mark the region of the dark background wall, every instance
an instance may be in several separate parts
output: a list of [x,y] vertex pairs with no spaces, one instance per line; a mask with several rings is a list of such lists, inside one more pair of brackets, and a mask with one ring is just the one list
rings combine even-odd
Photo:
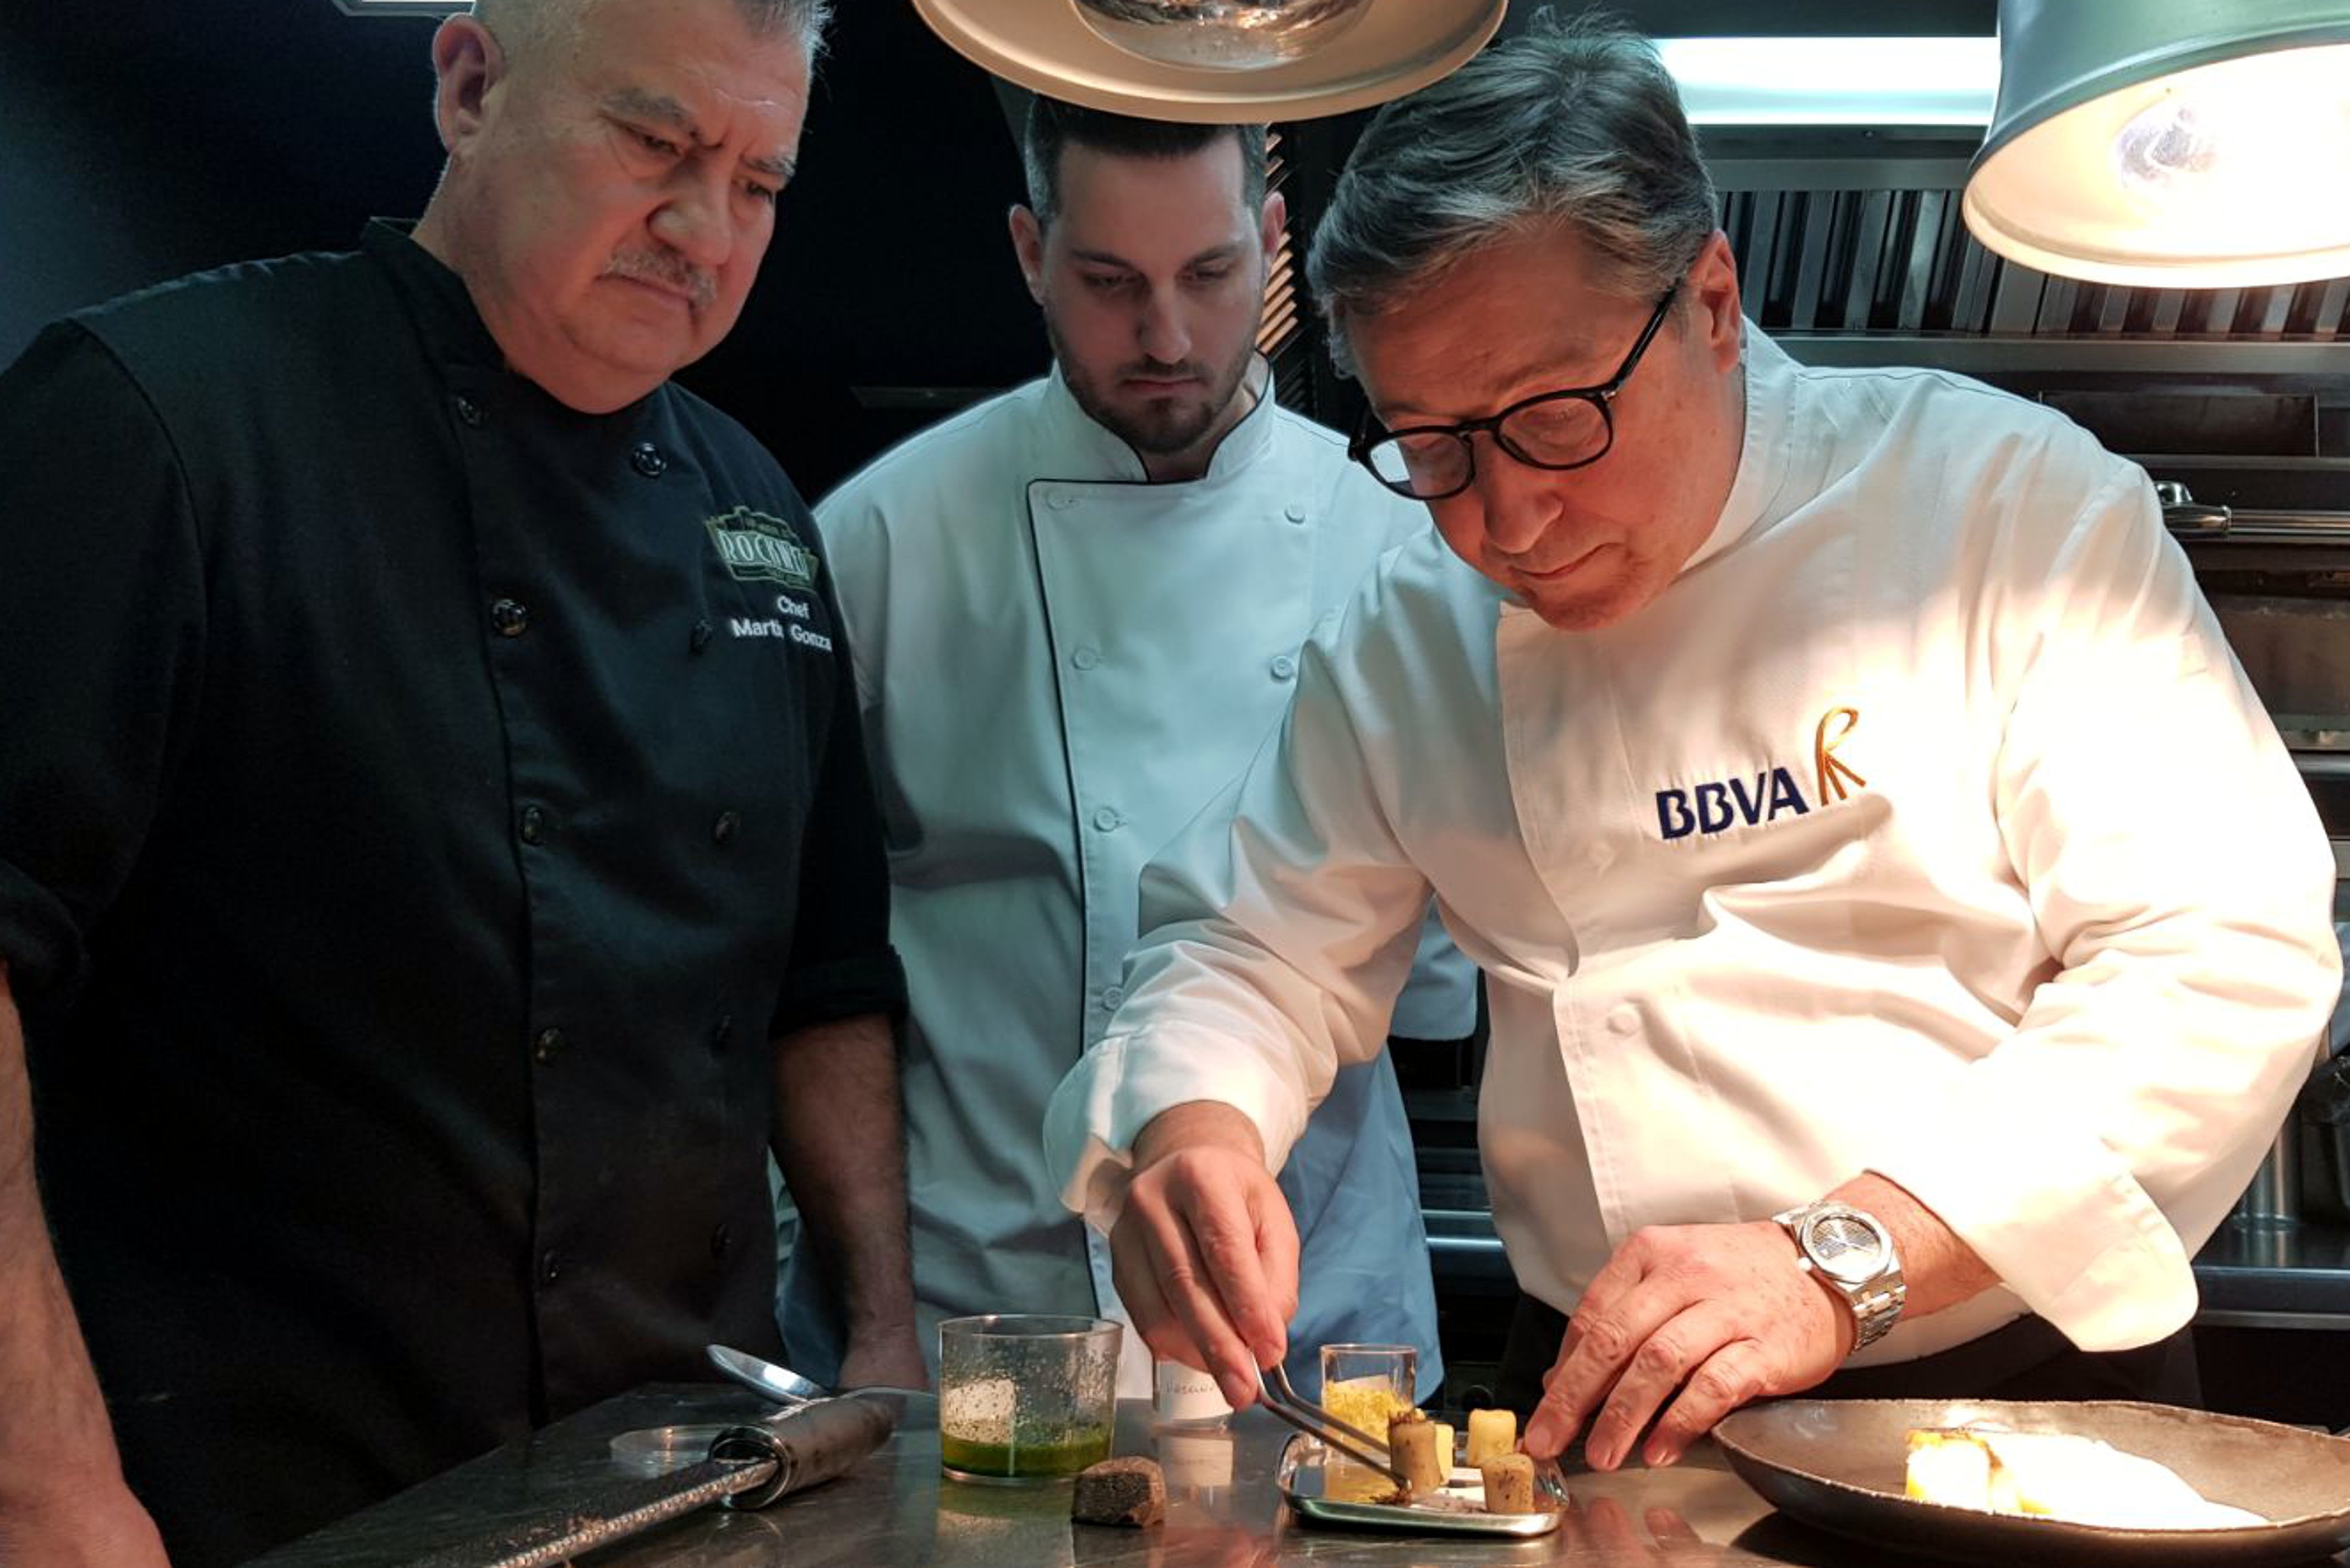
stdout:
[[[441,163],[431,119],[430,19],[348,16],[327,0],[0,0],[0,363],[14,356],[47,319],[130,289],[234,259],[350,245],[366,218],[419,213]],[[906,0],[840,0],[830,57],[816,82],[797,181],[785,199],[781,229],[743,320],[726,345],[683,378],[760,433],[812,495],[973,389],[1008,385],[1041,370],[1046,351],[1004,238],[1003,212],[1020,192],[1017,156],[992,80],[934,39]],[[1639,0],[1616,7],[1653,31],[1680,34],[1990,33],[1995,0],[1907,0],[1898,8],[1839,0]],[[1359,119],[1292,139],[1302,187],[1326,181]],[[1532,6],[1516,0],[1507,26],[1522,26]]]

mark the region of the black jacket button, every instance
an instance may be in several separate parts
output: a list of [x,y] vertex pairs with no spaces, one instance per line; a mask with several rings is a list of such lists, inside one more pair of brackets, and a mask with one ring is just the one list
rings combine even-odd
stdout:
[[546,829],[546,815],[540,806],[535,805],[525,807],[519,815],[518,831],[521,838],[525,844],[537,845],[543,840]]
[[639,442],[633,449],[630,455],[631,465],[639,474],[648,478],[657,478],[666,472],[667,459],[652,442]]
[[543,1253],[539,1262],[539,1278],[542,1283],[550,1285],[556,1282],[561,1273],[561,1263],[557,1253],[551,1249]]
[[461,422],[469,428],[479,429],[485,423],[485,414],[480,405],[469,397],[460,394],[453,396],[452,404],[455,414]]
[[715,1227],[711,1235],[709,1244],[711,1253],[713,1259],[723,1260],[731,1249],[732,1241],[732,1228],[729,1222],[722,1221]]
[[712,636],[713,628],[712,622],[705,618],[695,621],[690,638],[690,648],[692,652],[698,653],[703,650]]
[[536,1061],[543,1064],[551,1064],[562,1052],[567,1043],[567,1037],[559,1027],[546,1027],[538,1033],[533,1043],[533,1054]]
[[727,809],[720,814],[713,824],[712,834],[715,842],[723,846],[728,844],[735,837],[741,824],[740,813]]
[[516,600],[502,597],[493,602],[490,614],[494,629],[503,637],[513,638],[521,636],[528,628],[531,614],[526,606]]

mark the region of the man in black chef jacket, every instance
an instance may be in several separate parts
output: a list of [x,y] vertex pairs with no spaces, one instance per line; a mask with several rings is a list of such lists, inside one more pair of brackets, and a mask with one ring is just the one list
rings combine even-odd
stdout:
[[231,1563],[636,1383],[698,1376],[707,1341],[775,1348],[765,1151],[772,1143],[848,1299],[852,1381],[915,1381],[892,1016],[903,988],[886,935],[886,883],[831,585],[806,507],[773,460],[740,427],[665,380],[733,326],[767,244],[798,140],[823,0],[486,0],[434,37],[444,179],[414,232],[371,224],[359,251],[226,268],[126,298],[51,326],[1,379],[0,701],[0,1559],[14,1568]]

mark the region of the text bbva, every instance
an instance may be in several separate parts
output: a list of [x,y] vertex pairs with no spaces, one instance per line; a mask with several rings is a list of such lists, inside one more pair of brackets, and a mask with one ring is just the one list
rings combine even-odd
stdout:
[[1695,834],[1712,835],[1742,824],[1751,826],[1776,819],[1781,814],[1804,815],[1812,810],[1792,775],[1785,767],[1775,767],[1763,774],[1699,784],[1690,790],[1672,788],[1658,791],[1655,797],[1661,837],[1669,841]]

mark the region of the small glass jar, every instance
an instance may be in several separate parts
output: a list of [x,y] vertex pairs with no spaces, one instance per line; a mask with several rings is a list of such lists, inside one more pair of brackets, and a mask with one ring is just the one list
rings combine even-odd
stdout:
[[1096,1318],[1031,1314],[990,1314],[945,1320],[940,1326],[940,1426],[942,1470],[951,1479],[991,1484],[1022,1484],[1066,1480],[1110,1454],[1115,1417],[1115,1376],[1122,1330],[1118,1323]]

